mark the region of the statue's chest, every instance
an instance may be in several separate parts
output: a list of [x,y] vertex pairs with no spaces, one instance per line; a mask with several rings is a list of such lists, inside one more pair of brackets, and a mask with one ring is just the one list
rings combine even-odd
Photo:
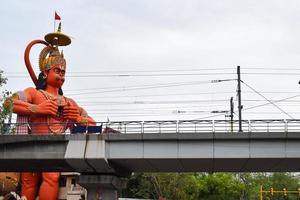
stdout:
[[52,95],[51,94],[41,90],[39,90],[36,94],[34,98],[32,100],[33,102],[31,103],[35,104],[39,104],[48,100],[50,100],[56,102],[58,106],[65,106],[67,104],[68,100],[66,97],[60,95],[56,96]]
[[56,134],[60,134],[64,133],[67,127],[68,121],[63,116],[63,108],[68,102],[67,103],[68,99],[65,97],[60,95],[56,96],[52,95],[51,94],[41,90],[39,90],[34,98],[32,103],[37,104],[43,103],[44,102],[48,100],[56,102],[56,103],[58,106],[57,114],[55,116],[51,115],[46,116],[46,123],[50,134],[51,133]]

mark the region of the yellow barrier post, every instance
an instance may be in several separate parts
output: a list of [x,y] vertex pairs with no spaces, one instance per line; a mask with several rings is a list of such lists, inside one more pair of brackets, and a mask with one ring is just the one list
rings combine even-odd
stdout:
[[283,188],[283,193],[285,197],[287,196],[287,192],[286,188]]
[[286,200],[290,193],[292,195],[297,195],[299,200],[300,198],[300,188],[299,188],[296,190],[289,190],[285,188],[284,188],[281,190],[277,190],[272,187],[271,186],[269,190],[263,190],[263,186],[261,184],[259,191],[259,200],[263,200],[264,194],[270,196],[272,199],[274,196],[275,195],[283,195],[285,198]]
[[263,186],[261,186],[260,189],[260,196],[259,194],[260,200],[263,200]]
[[273,196],[274,195],[274,191],[272,187],[270,189],[270,195]]

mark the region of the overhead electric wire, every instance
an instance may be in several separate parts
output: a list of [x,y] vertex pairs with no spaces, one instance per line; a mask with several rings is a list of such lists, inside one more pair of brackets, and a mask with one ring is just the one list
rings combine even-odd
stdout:
[[[235,70],[231,67],[225,68],[216,68],[208,67],[206,68],[188,69],[177,69],[155,70],[124,70],[100,71],[76,71],[66,72],[69,73],[145,73],[145,72],[147,73],[152,72],[150,73],[157,72],[171,72],[176,71],[174,72],[185,71],[212,71],[229,70]],[[12,74],[22,74],[25,72],[11,71],[6,71],[3,73]],[[163,66],[159,67],[162,68],[162,67]],[[187,66],[183,67],[186,68],[186,67]],[[122,68],[124,68],[123,66]]]
[[218,100],[179,100],[157,101],[142,101],[144,100],[138,101],[140,100],[132,101],[93,101],[95,102],[91,101],[87,102],[82,101],[78,101],[78,103],[86,105],[92,104],[101,105],[114,105],[119,104],[117,105],[128,104],[177,104],[175,103],[182,104],[191,103],[208,102],[226,102],[229,100],[225,99],[222,99]]
[[208,119],[213,117],[224,116],[224,113],[222,113],[220,114],[212,115],[204,117],[196,118],[192,120],[197,120]]
[[[282,115],[282,113],[278,111],[279,112],[247,112],[246,110],[246,114],[276,114],[281,113]],[[300,112],[290,112],[288,113],[295,114],[300,114]]]
[[[248,108],[243,108],[243,110],[247,110],[256,108],[268,105],[272,104],[270,102],[268,103],[256,105]],[[290,99],[298,97],[300,97],[300,95],[297,95],[289,97],[279,100],[277,100],[276,103],[284,101]]]
[[[219,91],[221,92],[210,92],[184,93],[173,93],[155,94],[141,95],[143,94],[129,95],[123,95],[105,96],[104,95],[98,96],[86,96],[81,98],[81,97],[76,98],[76,100],[89,99],[94,99],[113,98],[131,98],[150,97],[169,96],[192,96],[210,95],[225,94],[233,94],[236,92],[230,91],[223,92]],[[279,90],[278,92],[272,91],[274,92],[261,91],[261,93],[268,94],[297,94],[300,92],[290,92],[284,91],[280,92]],[[243,94],[251,93],[255,93],[252,91],[243,91]],[[80,91],[85,91],[85,89],[78,89],[76,90]],[[88,89],[86,89],[86,90],[90,90]],[[66,90],[69,91],[71,90]],[[118,88],[120,88],[119,86]],[[66,91],[65,89],[64,91]]]
[[[194,93],[180,93],[162,94],[156,94],[142,95],[140,94],[136,95],[112,96],[101,96],[93,97],[87,96],[89,97],[82,97],[85,99],[94,99],[111,98],[130,98],[151,97],[169,96],[193,96],[208,95],[225,94],[231,94],[235,92],[197,92],[196,94]],[[78,100],[81,99],[80,97],[76,99]]]
[[271,70],[278,71],[276,70],[280,71],[282,70],[283,71],[291,71],[295,70],[296,71],[300,71],[300,66],[296,67],[281,67],[283,68],[277,67],[279,68],[273,67],[242,67],[243,70]]
[[[97,74],[93,73],[85,75],[66,75],[66,78],[83,78],[108,77],[152,77],[171,76],[207,76],[212,75],[210,76],[219,75],[233,75],[236,73],[229,73],[221,72],[219,73],[184,73],[176,74],[172,73],[164,74]],[[24,75],[8,75],[5,77],[10,78],[28,78],[28,76]]]
[[116,92],[120,92],[136,90],[154,89],[159,88],[171,87],[175,87],[189,85],[210,84],[209,83],[211,82],[203,81],[196,81],[192,82],[171,83],[163,85],[163,84],[156,85],[141,87],[125,88],[121,89],[109,90],[103,91],[99,91],[85,92],[81,93],[69,94],[70,95],[74,95],[72,96],[79,95],[92,94],[105,93]]
[[[203,104],[203,106],[187,106],[181,107],[183,106],[177,107],[179,106],[172,107],[174,106],[170,107],[166,107],[150,108],[142,108],[145,109],[150,110],[155,109],[153,110],[162,109],[174,109],[191,108],[198,108],[207,107],[207,104]],[[267,103],[266,103],[258,105],[253,106],[248,108],[244,108],[243,111],[244,111],[264,106],[272,104],[269,102]],[[283,99],[277,100],[274,101],[276,102],[282,102],[293,98],[300,97],[300,95],[297,95],[289,97]],[[227,103],[226,105],[224,104],[218,104],[220,105],[213,104],[214,108],[216,106],[227,106]],[[95,110],[94,108],[93,110]],[[96,110],[98,110],[97,108]],[[116,110],[118,110],[117,108]]]
[[[272,104],[273,103],[269,102],[267,103],[261,104],[246,108],[243,108],[243,111],[253,109],[260,107],[261,107]],[[221,114],[213,115],[201,118],[197,118],[193,120],[195,120],[206,119],[219,116],[223,116],[225,114],[223,113]],[[281,99],[275,102],[278,103],[276,102],[280,102],[290,99],[300,97],[300,95],[297,95],[289,97],[282,99]]]
[[[146,85],[135,85],[127,86],[127,88],[134,88],[139,87],[137,88],[144,87],[158,86],[171,85],[175,85],[180,84],[178,85],[185,84],[191,84],[208,83],[213,83],[229,81],[234,81],[237,79],[226,79],[222,80],[214,80],[198,81],[184,82],[180,82],[162,83]],[[104,87],[90,88],[72,89],[68,89],[63,91],[82,91],[93,90],[91,91],[106,89],[124,89],[124,86],[117,86],[115,87]]]
[[[284,100],[273,100],[275,99],[267,101],[270,102],[265,104],[260,105],[256,105],[242,110],[246,110],[266,105],[270,105],[271,104],[274,106],[271,102],[280,102]],[[160,95],[137,95],[127,96],[128,97],[132,97],[136,98],[143,97],[164,96],[172,96],[168,94],[162,94]],[[97,97],[91,96],[93,97],[82,97],[82,101],[91,98],[100,98],[98,99],[105,98],[122,98],[122,96],[106,97],[102,96]],[[298,93],[296,92],[281,92],[275,91],[273,92],[263,92],[264,94],[268,93],[279,94],[289,94]],[[98,92],[93,91],[89,93],[72,94],[74,95],[91,94],[96,94],[97,96]],[[257,73],[261,74],[262,75],[272,75],[272,73],[263,73],[256,72],[252,73],[248,73],[257,75]],[[254,99],[246,99],[245,102],[251,102],[258,101]],[[79,101],[77,102],[89,103],[93,103],[97,104],[99,102],[93,101],[95,102]],[[126,89],[124,90],[124,87],[118,87],[119,91],[129,91]],[[141,88],[131,88],[128,90],[138,90],[143,89]],[[113,91],[99,91],[99,93],[103,93],[112,92]],[[163,70],[166,72],[169,71],[175,71],[179,72],[179,70]],[[296,73],[288,73],[286,74],[293,75],[299,75]],[[287,70],[284,68],[280,69],[276,68],[273,69],[276,70]],[[86,89],[78,89],[77,91],[86,91]],[[165,85],[161,87],[172,87],[174,87],[169,85],[167,86]],[[213,116],[218,116],[224,115],[223,112],[222,114],[214,115]],[[274,73],[277,75],[281,75],[284,73]],[[280,110],[283,114],[288,115],[288,113],[283,112]],[[173,95],[183,95],[185,94],[180,94],[177,93]],[[295,102],[292,100],[290,101],[285,101],[286,103],[289,102]],[[209,102],[215,101],[213,100],[206,100]],[[122,73],[121,71],[117,71],[116,73]],[[300,70],[300,69],[290,69],[293,70]],[[112,73],[110,72],[101,72],[104,73]],[[104,88],[107,89],[111,89],[111,87],[107,87],[109,88]],[[215,106],[215,104],[211,105],[207,105],[210,106]],[[88,73],[84,73],[85,75],[91,72],[86,72]],[[190,99],[189,101],[196,101],[191,99]],[[252,71],[256,68],[251,68]],[[187,70],[180,70],[181,71],[189,71]],[[247,74],[247,72],[243,73],[241,74]],[[74,91],[76,90],[67,90],[69,91]],[[224,102],[225,102],[230,100],[224,100]],[[167,104],[167,102],[163,103],[161,104]],[[300,95],[296,95],[295,97],[300,96]],[[127,71],[123,71],[127,73],[129,72]],[[257,93],[257,90],[253,92]],[[184,102],[187,104],[190,102]],[[161,73],[155,73],[158,74],[163,74]],[[149,88],[142,88],[144,89],[148,89]],[[230,93],[235,93],[233,92],[227,92]],[[263,101],[264,100],[257,100],[259,101]],[[242,67],[244,68],[242,69],[248,69],[246,68]],[[195,69],[194,71],[199,71]],[[288,98],[292,98],[293,97],[288,97]],[[227,69],[231,69],[233,68],[229,68]],[[204,70],[208,70],[210,69],[206,69]],[[94,73],[96,72],[92,72],[90,73]],[[182,73],[178,73],[176,74],[180,74]],[[185,74],[187,73],[183,73],[181,74]],[[252,91],[254,90],[250,88]],[[192,93],[189,95],[193,95]],[[224,106],[222,105],[220,104],[220,106]],[[91,105],[89,106],[93,106],[95,105]],[[263,68],[260,69],[264,70]],[[211,116],[209,118],[213,117]],[[218,70],[220,69],[215,69]],[[76,71],[75,74],[77,73]],[[236,73],[231,73],[234,74]],[[89,89],[92,90],[94,89]],[[242,92],[245,93],[247,92]],[[222,93],[217,93],[220,94]],[[135,101],[138,102],[140,101]],[[226,106],[228,105],[223,105]]]
[[292,119],[294,119],[293,117],[286,112],[281,108],[278,106],[273,102],[268,99],[263,95],[257,91],[249,85],[245,83],[245,82],[241,80],[241,82],[249,88],[253,90],[254,92],[255,90],[255,94],[256,93],[262,97],[267,101],[278,109],[282,112],[288,116]]
[[[96,114],[92,116],[94,117],[105,116],[109,117],[113,116],[114,117],[132,116],[172,116],[170,115],[174,116],[176,114],[170,114],[172,113],[163,115],[161,114],[133,114],[135,113],[131,114],[117,114],[115,115],[111,113],[107,113],[106,115],[104,114]],[[193,114],[188,113],[184,113],[179,115],[177,114],[178,116],[191,115],[201,115],[198,113],[191,113]]]
[[195,114],[212,113],[209,111],[200,111],[196,112],[196,111],[187,112],[187,111],[185,112],[181,111],[183,112],[170,111],[166,111],[164,112],[97,112],[89,113],[90,116],[92,116],[96,114],[101,114],[105,115],[110,114],[116,115],[117,114],[145,114],[150,115],[154,114],[167,115],[173,115],[177,114],[175,115],[190,114]]
[[[190,68],[186,68],[189,66],[181,66],[181,68],[179,69],[170,69],[160,70],[162,69],[156,70],[121,70],[101,71],[71,71],[66,73],[71,74],[84,74],[105,73],[148,73],[167,72],[178,72],[199,71],[220,71],[235,70],[235,67],[220,67],[222,68],[214,67],[206,67]],[[265,70],[276,71],[300,71],[300,66],[292,67],[256,67],[242,66],[243,71],[244,70],[260,70],[267,71]],[[21,71],[4,71],[4,74],[24,74],[25,71],[19,72]],[[170,68],[170,66],[160,66],[160,68],[162,68],[166,67]],[[119,66],[119,68],[124,68],[124,66]],[[102,68],[104,68],[103,65]],[[111,66],[108,67],[111,68]]]
[[276,73],[264,72],[266,73],[262,72],[244,72],[240,74],[245,75],[287,75],[296,76],[300,75],[300,73],[286,73],[280,72]]
[[92,73],[87,75],[67,75],[66,77],[74,78],[97,77],[151,77],[172,76],[201,76],[218,75],[231,75],[236,74],[232,72],[228,73],[222,72],[218,73],[214,72],[215,73],[173,73],[149,74],[111,74],[107,75],[99,74]]
[[207,80],[205,81],[196,81],[182,82],[178,82],[160,83],[153,84],[141,85],[131,85],[126,87],[122,86],[108,87],[87,88],[81,89],[68,89],[63,91],[85,91],[90,90],[94,91],[97,90],[112,89],[116,89],[133,88],[149,87],[156,86],[175,85],[188,84],[192,84],[207,83],[211,83],[211,80]]
[[168,111],[160,112],[162,111],[152,112],[108,112],[97,112],[89,113],[90,117],[91,115],[100,114],[108,114],[112,115],[121,114],[127,115],[125,114],[141,114],[150,115],[154,114],[167,115],[177,115],[196,114],[211,113],[211,111],[182,111],[178,112],[174,110],[175,111]]
[[[86,104],[110,104],[108,103],[117,104],[141,104],[166,104],[171,103],[169,104],[180,103],[195,103],[212,102],[210,103],[217,102],[227,102],[230,100],[226,99],[191,99],[187,100],[184,99],[180,100],[150,100],[143,100],[125,101],[82,101],[78,100],[77,103],[88,105]],[[264,101],[266,100],[256,99],[248,99],[242,101],[245,102],[259,102]],[[284,102],[295,103],[300,103],[299,100],[288,100]],[[277,100],[270,100],[268,101],[275,102],[279,100]],[[235,102],[237,102],[236,99]]]
[[[161,106],[157,107],[154,103],[155,107],[152,106],[154,105],[149,105],[153,107],[133,108],[129,108],[127,105],[126,108],[111,108],[113,107],[100,109],[98,105],[87,105],[85,106],[86,110],[91,109],[89,108],[93,109],[90,111],[100,111],[104,110],[109,111],[116,111],[120,110],[123,111],[135,109],[138,110],[156,110],[173,109],[171,110],[186,109],[193,108],[193,109],[197,108],[200,109],[207,108],[208,106],[205,102],[205,104],[200,104],[194,105],[190,104],[186,105],[178,105],[170,104],[173,106]],[[224,106],[224,104],[212,104],[214,108]],[[93,106],[98,106],[98,108],[92,108],[90,107],[95,107]]]
[[[230,73],[220,72],[222,73],[191,73],[171,74],[173,73],[165,74],[110,74],[106,75],[102,74],[97,74],[93,73],[85,75],[66,75],[66,78],[96,78],[103,77],[101,78],[110,77],[155,77],[174,76],[206,76],[225,75],[235,75],[235,73],[234,72]],[[261,72],[243,72],[242,75],[269,75],[267,76],[274,75],[278,75],[283,76],[281,75],[292,76],[299,76],[300,74],[300,73],[275,73],[265,72],[267,73]],[[6,78],[28,78],[28,76],[24,75],[7,75]]]

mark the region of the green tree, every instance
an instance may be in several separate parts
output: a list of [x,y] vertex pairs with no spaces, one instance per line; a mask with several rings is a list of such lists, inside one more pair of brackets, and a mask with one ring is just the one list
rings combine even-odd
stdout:
[[150,173],[133,173],[129,180],[127,184],[127,188],[123,191],[123,195],[121,195],[125,197],[140,198],[155,198],[158,194],[158,193],[155,189],[153,182],[152,182]]
[[239,178],[235,174],[229,173],[215,173],[211,174],[207,173],[138,173],[140,174],[135,174],[130,178],[127,189],[124,194],[125,197],[143,198],[147,198],[158,199],[159,196],[162,196],[167,199],[174,200],[197,200],[201,199],[210,200],[229,200],[240,199],[243,190],[245,190],[245,186],[241,182]]
[[158,199],[159,195],[167,199],[174,200],[185,200],[198,199],[199,193],[199,186],[198,182],[197,175],[193,173],[134,173],[129,180],[127,188],[123,194],[124,197],[141,198],[145,198]]
[[[122,195],[125,197],[141,198],[158,199],[159,196],[162,196],[169,200],[231,200],[259,200],[259,191],[261,185],[264,190],[268,190],[272,187],[276,190],[280,190],[284,189],[297,191],[300,186],[299,183],[299,178],[292,173],[134,173],[128,182],[128,186]],[[283,195],[277,193],[270,197],[270,194],[264,194],[264,200],[282,200],[286,199]],[[287,199],[292,200],[300,199],[298,194],[289,194]]]
[[157,177],[157,187],[160,187],[160,192],[161,192],[160,196],[162,196],[168,199],[174,199],[174,200],[178,199],[187,200],[192,199],[196,199],[199,195],[199,186],[197,178],[197,175],[192,173],[165,173],[158,176]]
[[198,198],[198,199],[209,200],[237,200],[241,198],[241,194],[245,189],[245,187],[241,182],[238,177],[231,173],[210,173],[208,174],[200,174],[198,178],[198,182],[199,181],[201,186],[200,188],[200,192]]
[[[11,105],[5,106],[3,106],[3,103],[4,101],[10,94],[11,93],[6,90],[5,90],[1,92],[0,99],[0,134],[6,133],[9,132],[10,128],[10,127],[5,124],[5,121],[9,116],[12,112],[12,107]],[[7,83],[7,78],[3,77],[3,71],[0,70],[0,88]]]

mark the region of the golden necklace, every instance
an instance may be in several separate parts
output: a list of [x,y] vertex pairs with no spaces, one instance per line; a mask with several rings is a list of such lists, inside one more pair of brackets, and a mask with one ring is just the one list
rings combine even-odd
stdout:
[[63,115],[63,106],[66,104],[67,100],[64,96],[61,95],[55,96],[43,90],[39,90],[47,100],[56,101],[59,107],[57,113],[57,114],[55,117],[47,116],[47,125],[49,132],[55,134],[59,134],[64,133],[67,128],[68,120],[65,120],[62,115]]

